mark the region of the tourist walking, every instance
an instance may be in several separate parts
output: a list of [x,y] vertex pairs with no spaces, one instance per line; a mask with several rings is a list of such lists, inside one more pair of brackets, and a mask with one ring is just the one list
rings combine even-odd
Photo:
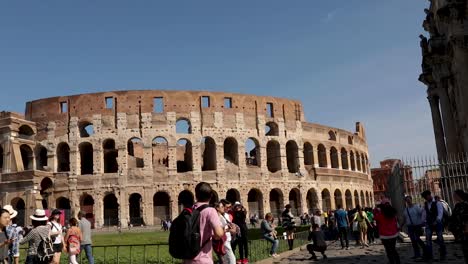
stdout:
[[462,252],[464,253],[465,261],[468,264],[468,193],[466,193],[462,190],[456,190],[453,194],[453,198],[455,205],[450,218],[449,225],[449,229],[453,234],[457,242],[461,243],[462,247]]
[[10,246],[12,242],[12,240],[7,236],[6,231],[7,226],[10,224],[10,212],[4,209],[0,209],[0,263],[6,263],[6,262],[8,258],[8,251]]
[[375,228],[374,215],[372,211],[372,208],[366,208],[365,210],[368,220],[370,224],[368,227],[367,232],[368,243],[371,244],[375,244]]
[[235,254],[234,254],[231,243],[233,235],[234,236],[236,236],[237,228],[238,227],[233,224],[232,223],[229,215],[227,212],[231,210],[232,204],[228,201],[226,199],[222,199],[220,202],[224,207],[224,211],[221,215],[220,213],[220,218],[221,222],[224,227],[225,230],[226,240],[224,243],[224,245],[226,253],[223,257],[222,259],[224,264],[235,264],[236,262]]
[[310,260],[317,260],[317,256],[316,256],[315,252],[319,252],[323,255],[323,259],[327,259],[327,255],[326,257],[325,252],[327,248],[326,242],[325,241],[323,232],[317,224],[313,224],[311,232],[309,234],[308,241],[312,240],[312,243],[307,245],[307,249],[311,255]]
[[364,246],[368,247],[369,246],[367,242],[367,230],[368,226],[372,226],[371,225],[367,217],[367,214],[365,213],[360,205],[356,206],[357,211],[353,218],[352,222],[357,222],[358,224],[358,228],[360,236],[361,248],[364,248]]
[[80,242],[80,249],[85,251],[86,257],[88,261],[89,264],[94,264],[94,259],[92,251],[92,241],[91,224],[87,218],[86,219],[86,214],[84,211],[80,211],[78,215],[79,222],[78,225],[80,230],[82,234],[82,238]]
[[19,241],[21,240],[22,236],[22,228],[17,226],[16,222],[18,213],[11,205],[6,205],[2,208],[8,211],[10,215],[10,223],[6,228],[6,233],[7,237],[11,240],[11,243],[8,254],[8,263],[11,264],[18,264],[19,262],[20,251],[19,250]]
[[276,258],[280,256],[277,254],[277,250],[279,245],[279,241],[277,237],[277,233],[275,229],[275,227],[273,223],[273,216],[270,212],[265,215],[265,218],[261,223],[260,227],[263,235],[263,238],[273,244],[270,250],[270,256],[274,258]]
[[242,264],[250,262],[248,260],[248,229],[246,221],[246,215],[247,213],[245,208],[238,202],[234,205],[233,214],[233,223],[239,226],[240,230],[240,234],[238,238],[236,239],[235,243],[235,247],[238,246],[239,252],[239,257],[240,259],[236,262]]
[[426,201],[424,204],[423,216],[423,220],[425,220],[426,244],[426,254],[425,259],[430,261],[433,257],[432,238],[433,233],[435,232],[437,236],[436,242],[439,246],[440,260],[445,260],[447,252],[446,247],[443,236],[444,227],[442,222],[444,209],[442,204],[434,199],[430,191],[427,190],[421,193],[421,195]]
[[80,252],[81,243],[82,237],[82,233],[79,228],[78,225],[78,220],[75,218],[71,218],[69,221],[70,228],[68,229],[64,239],[65,243],[64,244],[65,248],[68,253],[69,257],[69,263],[72,264],[78,264],[77,260],[77,256]]
[[422,215],[424,210],[418,205],[413,204],[412,197],[407,195],[405,198],[406,207],[403,213],[404,219],[404,223],[407,227],[408,235],[411,241],[414,255],[413,255],[412,259],[416,259],[421,257],[421,248],[423,253],[425,251],[425,245],[421,238],[423,234],[423,225],[424,227]]
[[379,205],[374,218],[376,220],[378,228],[380,238],[384,247],[390,264],[400,264],[400,258],[398,253],[396,249],[396,241],[399,233],[397,221],[397,212],[395,208],[391,206],[389,202],[384,203]]
[[349,249],[348,230],[349,223],[348,219],[348,215],[346,211],[344,210],[343,209],[341,204],[338,204],[337,208],[339,209],[335,212],[335,217],[336,225],[338,229],[339,237],[341,245],[341,248],[344,249],[348,250]]
[[63,232],[63,228],[61,224],[60,223],[60,215],[62,214],[60,210],[56,209],[54,210],[53,210],[50,217],[49,216],[49,221],[48,225],[50,229],[50,236],[52,240],[54,253],[54,257],[51,263],[54,264],[59,264],[60,262],[61,253],[62,253],[64,247]]
[[22,240],[21,238],[20,244],[29,243],[28,247],[26,260],[25,264],[34,264],[38,263],[38,252],[37,252],[40,242],[45,239],[50,238],[49,233],[50,229],[47,225],[48,218],[45,213],[44,209],[36,209],[34,215],[31,215],[30,218],[32,220],[32,224],[33,228],[28,230],[28,232]]
[[294,235],[295,229],[294,216],[292,215],[291,208],[292,208],[290,204],[285,205],[285,209],[282,213],[282,224],[285,229],[287,234],[287,238],[289,249],[290,250],[292,250],[294,246]]

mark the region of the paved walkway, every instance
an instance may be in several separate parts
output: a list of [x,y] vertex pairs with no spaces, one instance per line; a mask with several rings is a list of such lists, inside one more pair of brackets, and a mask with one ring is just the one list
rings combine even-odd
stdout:
[[[320,253],[316,253],[320,261],[313,261],[309,260],[310,255],[304,246],[299,252],[295,253],[290,256],[282,258],[278,261],[274,261],[273,263],[344,263],[350,264],[357,263],[380,263],[384,264],[388,262],[383,246],[380,244],[372,245],[368,248],[361,249],[360,247],[352,247],[348,250],[341,250],[341,246],[338,246],[340,242],[336,242],[330,245],[326,253],[328,260],[323,260]],[[447,258],[443,263],[452,264],[465,264],[463,254],[459,244],[448,243],[447,246],[448,253]],[[412,254],[412,248],[410,244],[406,243],[404,244],[397,244],[397,249],[400,255],[401,263],[409,264],[416,263],[423,263],[425,262],[411,260]],[[434,245],[435,252],[434,257],[438,256],[438,247]],[[440,262],[435,260],[432,262]]]

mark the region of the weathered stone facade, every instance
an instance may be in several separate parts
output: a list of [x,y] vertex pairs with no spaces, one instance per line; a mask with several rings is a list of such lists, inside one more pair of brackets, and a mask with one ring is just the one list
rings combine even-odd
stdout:
[[357,122],[355,134],[344,130],[305,122],[302,105],[299,101],[270,97],[211,92],[145,90],[141,91],[120,91],[49,98],[27,102],[25,116],[3,111],[0,116],[0,144],[1,148],[0,201],[4,204],[10,203],[27,216],[36,207],[60,208],[67,210],[67,217],[82,209],[94,219],[96,227],[118,224],[159,224],[161,219],[174,217],[179,211],[178,197],[182,194],[193,195],[195,185],[201,181],[209,182],[214,188],[216,197],[244,203],[251,214],[257,214],[261,217],[268,212],[276,214],[287,204],[291,204],[297,214],[317,209],[333,209],[338,202],[346,207],[373,204],[373,192],[368,159],[368,150],[364,128]]
[[426,17],[423,23],[423,27],[429,34],[429,40],[421,34],[422,62],[422,73],[418,79],[427,85],[428,98],[431,109],[438,156],[440,160],[445,160],[451,156],[459,155],[468,151],[468,50],[468,28],[466,24],[468,5],[467,0],[430,0],[430,9],[425,9]]

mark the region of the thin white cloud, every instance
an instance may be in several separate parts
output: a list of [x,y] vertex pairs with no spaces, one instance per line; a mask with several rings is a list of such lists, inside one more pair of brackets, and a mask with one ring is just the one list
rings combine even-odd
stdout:
[[338,12],[338,9],[335,9],[327,13],[325,17],[322,20],[323,23],[329,23],[334,19]]

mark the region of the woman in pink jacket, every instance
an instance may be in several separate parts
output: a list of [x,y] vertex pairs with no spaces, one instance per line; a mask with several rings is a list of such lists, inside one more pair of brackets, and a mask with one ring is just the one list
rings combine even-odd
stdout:
[[390,264],[400,264],[400,258],[396,249],[396,242],[399,232],[397,222],[397,212],[395,208],[391,206],[389,202],[384,203],[379,205],[375,215],[374,219],[377,223],[379,234],[382,242],[386,251],[387,256]]

